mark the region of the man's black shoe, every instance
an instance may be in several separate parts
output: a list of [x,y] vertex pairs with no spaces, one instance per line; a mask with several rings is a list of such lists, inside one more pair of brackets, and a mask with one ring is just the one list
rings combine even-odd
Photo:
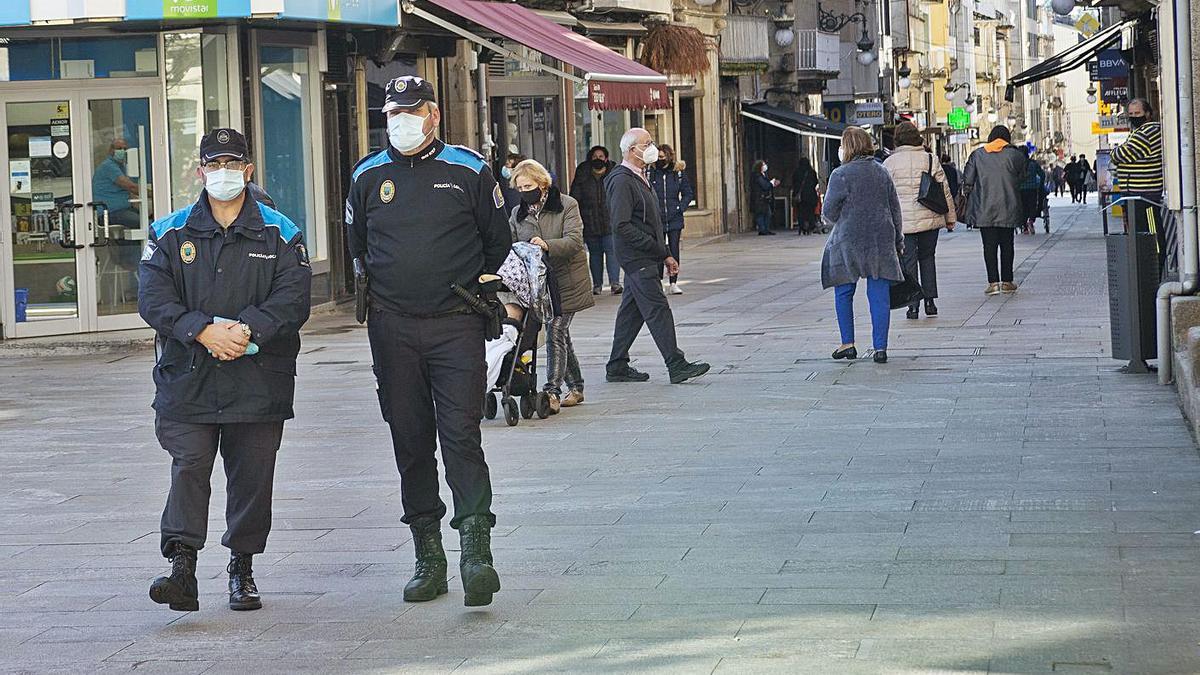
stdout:
[[669,366],[670,383],[675,384],[680,384],[690,379],[705,375],[710,369],[710,364],[699,362],[691,362],[681,361],[676,364]]
[[873,361],[880,364],[887,363],[888,359],[886,350],[876,350],[873,355]]
[[937,316],[938,314],[938,309],[932,299],[926,299],[924,302],[924,307],[926,315],[930,317]]
[[919,318],[919,312],[918,305],[914,304],[909,306],[906,312],[906,318],[911,320],[915,320]]
[[465,518],[459,526],[460,538],[460,571],[465,595],[464,606],[485,606],[491,604],[494,594],[500,590],[501,586],[490,549],[490,525],[483,516],[476,515]]
[[149,590],[149,596],[155,603],[168,605],[170,609],[177,611],[198,611],[198,583],[195,575],[197,558],[197,551],[193,547],[176,543],[169,558],[172,566],[171,575],[154,579]]
[[244,554],[231,552],[231,558],[227,568],[229,579],[228,585],[229,593],[229,609],[240,611],[261,609],[262,603],[260,595],[253,578],[252,563],[252,554]]
[[447,573],[447,561],[442,545],[440,521],[436,519],[427,518],[415,520],[410,526],[416,553],[416,567],[414,575],[405,587],[403,597],[406,602],[421,602],[430,601],[448,592]]
[[608,370],[606,374],[606,382],[647,382],[650,378],[649,374],[637,370],[632,367],[627,365],[623,369],[615,370]]

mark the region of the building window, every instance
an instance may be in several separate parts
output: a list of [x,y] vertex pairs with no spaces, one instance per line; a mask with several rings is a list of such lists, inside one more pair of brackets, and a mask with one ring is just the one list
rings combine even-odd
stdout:
[[197,200],[203,186],[195,171],[201,138],[209,129],[232,126],[229,91],[227,38],[223,33],[208,34],[197,31],[164,34],[164,59],[171,176],[171,206],[175,210]]
[[42,38],[30,39],[7,37],[0,44],[0,81],[29,81],[71,79],[154,77],[158,75],[157,36],[151,34],[114,37],[64,38]]
[[704,198],[698,178],[702,174],[700,167],[704,157],[700,131],[698,126],[701,122],[701,112],[698,108],[697,103],[700,99],[696,97],[679,97],[679,147],[676,153],[676,158],[686,163],[685,173],[697,197],[689,207],[702,208]]
[[976,26],[973,30],[973,42],[975,47],[981,46],[981,30]]
[[327,259],[324,232],[320,229],[315,188],[315,173],[319,164],[314,156],[320,140],[314,126],[314,107],[320,104],[319,91],[315,91],[314,69],[310,57],[311,48],[307,46],[260,44],[258,50],[260,125],[260,156],[253,158],[261,173],[262,184],[275,203],[277,209],[293,221],[303,233],[312,260]]

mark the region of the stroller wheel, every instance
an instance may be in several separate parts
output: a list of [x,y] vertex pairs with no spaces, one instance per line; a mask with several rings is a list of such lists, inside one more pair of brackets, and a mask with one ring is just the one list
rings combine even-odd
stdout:
[[550,415],[550,401],[549,394],[545,392],[541,392],[537,394],[536,409],[536,413],[539,419],[547,419]]
[[530,393],[522,395],[520,399],[520,412],[522,417],[527,420],[532,418],[535,412],[535,402],[534,395]]
[[508,426],[517,426],[520,420],[517,401],[510,397],[505,397],[502,402],[504,412],[505,420]]
[[486,393],[484,400],[484,415],[486,419],[493,420],[497,417],[498,411],[498,395],[491,393]]

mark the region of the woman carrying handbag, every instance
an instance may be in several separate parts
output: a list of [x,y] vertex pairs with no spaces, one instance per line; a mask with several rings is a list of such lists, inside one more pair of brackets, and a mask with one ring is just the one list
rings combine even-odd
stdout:
[[[914,123],[905,121],[897,125],[894,135],[896,149],[883,163],[895,186],[902,212],[905,253],[902,262],[907,273],[918,278],[923,293],[925,313],[930,317],[937,316],[938,310],[934,300],[938,297],[935,256],[939,233],[942,228],[952,231],[957,217],[952,196],[941,163],[923,147],[924,139]],[[919,319],[919,301],[908,305],[907,319]]]

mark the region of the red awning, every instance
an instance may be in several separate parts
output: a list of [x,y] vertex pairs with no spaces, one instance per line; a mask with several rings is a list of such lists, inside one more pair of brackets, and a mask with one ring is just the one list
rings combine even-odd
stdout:
[[456,16],[576,68],[584,73],[582,80],[588,89],[588,108],[602,110],[637,109],[663,109],[671,107],[665,76],[647,67],[633,61],[590,39],[539,15],[518,4],[473,0],[428,0],[433,4]]

